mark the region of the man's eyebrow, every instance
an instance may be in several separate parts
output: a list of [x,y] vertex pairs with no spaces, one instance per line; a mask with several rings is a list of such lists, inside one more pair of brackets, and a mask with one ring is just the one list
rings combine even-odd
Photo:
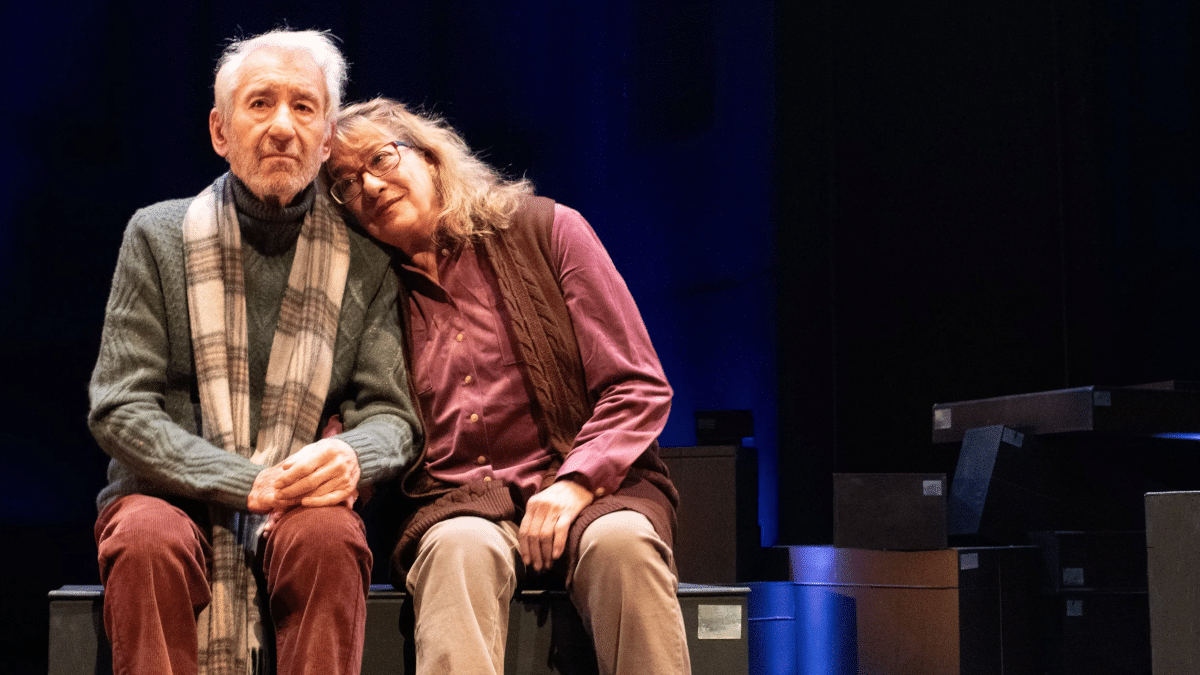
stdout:
[[261,97],[270,97],[275,95],[275,88],[271,82],[259,82],[247,85],[242,96],[243,99],[251,99]]
[[303,98],[311,99],[316,101],[321,99],[321,92],[317,88],[309,86],[292,83],[287,88],[288,92],[293,95]]
[[244,98],[252,98],[262,96],[271,96],[281,89],[291,96],[317,101],[321,101],[321,94],[318,88],[288,81],[267,80],[248,84],[243,95]]

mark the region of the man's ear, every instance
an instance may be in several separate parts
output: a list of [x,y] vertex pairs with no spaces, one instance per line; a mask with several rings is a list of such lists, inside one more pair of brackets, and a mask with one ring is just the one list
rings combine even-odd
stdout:
[[222,157],[226,157],[229,149],[229,142],[225,134],[222,120],[215,106],[210,112],[209,120],[210,134],[213,147],[215,152]]

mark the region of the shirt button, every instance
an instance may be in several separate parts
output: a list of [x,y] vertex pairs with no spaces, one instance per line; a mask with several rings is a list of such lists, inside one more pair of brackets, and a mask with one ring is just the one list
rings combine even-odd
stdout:
[[490,476],[485,476],[483,479],[484,482],[488,482],[492,481],[492,477]]
[[471,375],[466,375],[464,378],[464,384],[469,384],[471,383],[473,379]]
[[449,256],[450,252],[448,248],[442,248],[441,251],[441,255],[444,256]]
[[479,418],[479,414],[472,413],[469,418],[471,422],[477,422]]
[[476,463],[480,465],[484,465],[487,464],[487,458],[485,455],[481,455],[476,459]]
[[461,343],[464,339],[464,335],[463,333],[459,333],[456,336],[456,340]]
[[602,497],[605,493],[605,489],[602,487],[595,489],[594,494],[598,497]]

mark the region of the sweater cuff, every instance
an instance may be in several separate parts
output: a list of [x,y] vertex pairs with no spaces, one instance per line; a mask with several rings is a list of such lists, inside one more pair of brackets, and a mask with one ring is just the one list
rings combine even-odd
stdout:
[[261,473],[263,467],[241,470],[224,472],[215,479],[215,491],[224,497],[218,497],[218,501],[224,502],[228,505],[242,510],[246,509],[248,496],[259,473]]
[[361,473],[360,484],[364,485],[393,476],[412,459],[413,447],[411,431],[406,425],[403,429],[387,428],[383,429],[393,433],[382,433],[368,423],[333,436],[351,445],[357,455]]

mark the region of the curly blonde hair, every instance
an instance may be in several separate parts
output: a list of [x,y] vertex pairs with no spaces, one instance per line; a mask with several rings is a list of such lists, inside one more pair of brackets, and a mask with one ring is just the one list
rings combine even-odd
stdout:
[[441,118],[430,114],[412,112],[403,104],[393,99],[379,97],[368,101],[348,105],[338,113],[335,123],[333,143],[355,145],[364,137],[381,132],[422,152],[435,168],[433,180],[441,211],[436,215],[435,240],[461,241],[507,227],[524,196],[534,193],[533,185],[528,179],[508,180],[473,154],[462,137]]

